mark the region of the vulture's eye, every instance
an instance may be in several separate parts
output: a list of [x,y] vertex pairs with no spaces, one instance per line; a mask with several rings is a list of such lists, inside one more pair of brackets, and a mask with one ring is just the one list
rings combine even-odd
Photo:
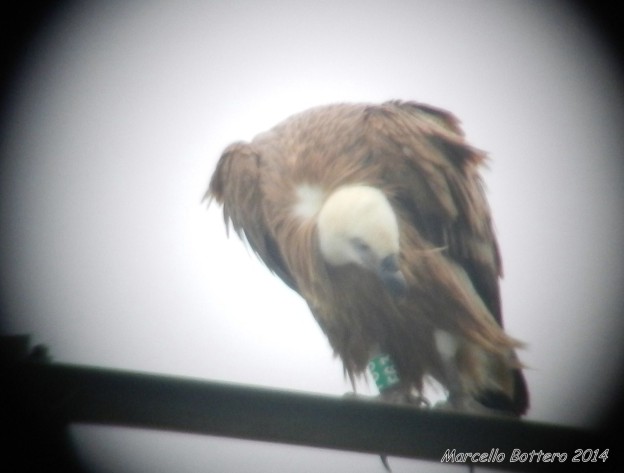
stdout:
[[364,241],[360,238],[355,237],[350,240],[355,249],[360,253],[370,253],[371,249],[369,245]]

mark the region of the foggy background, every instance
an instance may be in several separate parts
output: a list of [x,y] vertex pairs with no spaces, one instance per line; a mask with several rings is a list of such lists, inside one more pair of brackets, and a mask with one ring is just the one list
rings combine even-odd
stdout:
[[[392,99],[417,100],[450,110],[461,119],[470,143],[489,152],[492,160],[484,174],[504,260],[503,301],[506,330],[529,345],[521,354],[533,402],[527,419],[577,426],[592,426],[613,395],[621,365],[622,239],[622,103],[619,76],[582,16],[555,2],[362,1],[302,2],[241,0],[234,2],[94,2],[69,7],[48,23],[27,54],[2,130],[2,286],[6,316],[2,333],[30,333],[34,343],[48,344],[54,361],[152,372],[339,396],[351,388],[303,300],[268,272],[237,238],[226,239],[219,207],[206,208],[201,199],[220,153],[232,141],[249,139],[290,115],[312,106],[339,101],[376,102]],[[97,471],[167,472],[384,471],[376,456],[191,435],[78,425],[72,427],[73,440],[83,461]],[[393,471],[459,471],[457,467],[392,458]],[[375,389],[362,382],[358,391],[375,395]]]

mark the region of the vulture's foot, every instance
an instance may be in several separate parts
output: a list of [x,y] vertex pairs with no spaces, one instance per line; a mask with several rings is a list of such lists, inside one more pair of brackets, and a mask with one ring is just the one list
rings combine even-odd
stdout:
[[404,389],[400,388],[394,389],[392,388],[384,391],[378,395],[377,399],[383,402],[400,405],[406,405],[421,408],[430,408],[431,406],[429,401],[423,396],[409,389]]
[[430,402],[425,397],[410,391],[398,390],[387,390],[380,394],[375,396],[364,395],[353,392],[346,392],[342,397],[349,399],[354,399],[368,401],[379,401],[391,404],[402,405],[406,405],[421,408],[430,408],[431,406]]
[[472,414],[491,416],[515,417],[507,411],[489,408],[480,403],[470,396],[466,395],[451,395],[447,400],[436,403],[433,407],[433,409],[451,412],[458,412]]

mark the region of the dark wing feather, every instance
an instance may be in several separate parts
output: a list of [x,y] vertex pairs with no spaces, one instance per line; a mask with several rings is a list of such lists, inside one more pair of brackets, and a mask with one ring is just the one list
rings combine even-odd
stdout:
[[396,183],[396,198],[410,215],[410,219],[422,235],[435,247],[444,248],[445,254],[462,267],[470,279],[477,293],[498,323],[502,326],[499,279],[502,273],[501,261],[488,206],[477,169],[485,160],[485,154],[466,143],[456,118],[449,113],[432,107],[410,102],[390,102],[369,111],[369,120],[377,130],[370,135],[386,140],[382,148],[391,152],[383,158],[395,160],[388,168],[388,181]]
[[282,279],[288,286],[297,291],[296,283],[287,268],[277,245],[266,225],[263,209],[263,197],[260,184],[260,156],[249,143],[239,142],[226,147],[218,163],[209,185],[205,198],[214,199],[223,206],[224,221],[229,230],[230,224],[240,238],[246,240],[250,247],[266,265],[269,269]]
[[[377,130],[370,136],[384,139],[383,149],[392,151],[385,158],[394,160],[388,171],[387,179],[396,183],[395,197],[409,214],[409,218],[418,230],[433,246],[444,248],[445,254],[465,271],[476,292],[499,325],[503,327],[499,284],[502,268],[498,245],[478,168],[486,159],[485,154],[466,143],[457,119],[449,113],[429,106],[406,102],[391,102],[376,108],[369,118]],[[509,400],[498,392],[488,391],[482,393],[479,400],[486,406],[509,410],[519,415],[525,413],[529,403],[528,389],[522,372],[518,369],[512,369],[513,399]]]

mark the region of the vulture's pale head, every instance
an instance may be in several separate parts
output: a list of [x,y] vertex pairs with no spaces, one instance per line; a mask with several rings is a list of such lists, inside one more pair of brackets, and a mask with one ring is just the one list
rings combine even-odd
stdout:
[[331,194],[325,201],[320,210],[317,221],[320,250],[326,262],[334,266],[354,264],[373,272],[379,277],[392,295],[399,296],[405,293],[406,283],[399,266],[400,245],[398,221],[391,205],[384,193],[373,187],[362,185],[354,185],[340,188]]

